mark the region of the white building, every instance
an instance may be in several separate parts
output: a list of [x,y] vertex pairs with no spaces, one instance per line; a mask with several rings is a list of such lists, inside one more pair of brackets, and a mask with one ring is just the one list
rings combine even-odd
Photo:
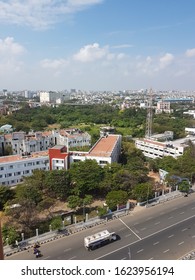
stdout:
[[13,154],[29,154],[35,152],[48,150],[50,148],[56,145],[64,145],[68,147],[68,148],[90,146],[91,144],[91,136],[87,132],[83,132],[78,129],[69,129],[65,130],[56,130],[41,132],[30,132],[27,134],[24,132],[14,132],[11,134],[6,134],[2,136],[0,140],[1,145],[0,148],[0,153],[4,149],[9,146],[12,148]]
[[160,101],[158,101],[157,104],[155,112],[157,114],[163,113],[161,112],[170,113],[174,111],[170,108],[170,102],[166,102],[162,100]]
[[193,116],[194,119],[195,117],[195,110],[189,110],[185,112],[182,113],[185,115],[189,115]]
[[70,156],[70,164],[73,162],[79,161],[83,161],[87,159],[89,159],[96,160],[99,165],[102,166],[113,163],[114,162],[118,162],[121,151],[121,146],[122,136],[120,135],[111,135],[111,134],[104,137],[101,137],[96,143],[90,150],[89,152],[85,153],[77,152],[73,152]]
[[66,147],[63,145],[57,145],[53,147],[47,151],[37,152],[26,156],[18,155],[0,157],[0,185],[10,186],[14,186],[23,181],[23,177],[32,175],[34,170],[38,169],[41,170],[51,170],[68,169],[71,163],[78,161],[83,161],[87,159],[92,159],[97,161],[100,166],[104,166],[118,161],[121,151],[121,135],[108,135],[107,137],[103,137],[99,139],[95,145],[91,148],[89,152],[84,153],[80,152],[68,152]]
[[[135,146],[140,150],[141,150],[146,157],[155,159],[156,158],[162,158],[165,156],[171,156],[175,158],[177,158],[179,156],[183,155],[184,150],[187,146],[188,148],[188,140],[190,140],[189,138],[185,138],[168,142],[161,142],[155,141],[151,139],[143,138],[145,139],[137,139],[135,142]],[[191,140],[195,141],[195,137]]]
[[14,186],[23,181],[23,176],[29,176],[33,174],[33,171],[37,169],[42,170],[49,170],[49,161],[48,152],[40,152],[38,153],[34,153],[29,156],[23,156],[19,155],[0,157],[0,185],[9,186]]

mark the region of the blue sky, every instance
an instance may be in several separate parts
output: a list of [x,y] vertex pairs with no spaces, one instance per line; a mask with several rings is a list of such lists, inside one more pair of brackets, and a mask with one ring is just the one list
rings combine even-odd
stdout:
[[61,90],[74,88],[84,90],[117,90],[149,88],[151,87],[156,90],[195,90],[195,0],[189,0],[51,0],[0,0],[0,90],[5,88],[9,90]]

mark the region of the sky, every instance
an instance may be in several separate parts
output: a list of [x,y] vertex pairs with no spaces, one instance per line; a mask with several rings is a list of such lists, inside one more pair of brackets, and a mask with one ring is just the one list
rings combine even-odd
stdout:
[[49,0],[0,0],[0,91],[5,89],[9,91],[18,90],[57,90],[67,90],[74,89],[90,91],[96,91],[109,90],[113,91],[152,88],[156,90],[195,90],[195,0],[189,0]]

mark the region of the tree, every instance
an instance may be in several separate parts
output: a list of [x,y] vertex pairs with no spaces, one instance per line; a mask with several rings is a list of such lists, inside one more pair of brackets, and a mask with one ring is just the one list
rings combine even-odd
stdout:
[[70,175],[69,171],[65,170],[54,170],[46,172],[45,187],[45,189],[47,193],[50,197],[56,198],[61,200],[65,200],[69,194],[70,192]]
[[51,225],[51,229],[54,230],[58,230],[62,229],[62,224],[63,226],[62,222],[62,218],[60,217],[54,217],[51,222],[50,225]]
[[16,189],[16,201],[17,199],[18,203],[21,203],[21,201],[31,201],[37,205],[42,199],[42,194],[40,190],[35,186],[31,185],[29,185],[29,181],[26,181],[26,182],[22,184],[17,186]]
[[0,186],[0,210],[2,210],[3,209],[5,204],[10,200],[13,199],[14,195],[14,191],[9,188],[6,186]]
[[4,226],[3,224],[2,231],[3,243],[8,243],[10,245],[15,245],[16,243],[20,238],[20,236],[16,229],[12,226],[8,226],[6,223]]
[[153,197],[154,192],[152,186],[148,181],[147,183],[143,183],[139,184],[133,189],[132,194],[133,198],[137,200],[139,202],[148,201],[149,198]]
[[118,191],[113,191],[109,192],[106,196],[106,204],[108,205],[109,209],[114,210],[116,209],[118,205],[122,205],[127,203],[128,197],[128,196],[127,192],[120,190],[116,190]]
[[88,160],[77,162],[72,164],[69,171],[70,171],[71,181],[74,182],[74,188],[72,189],[72,193],[81,197],[83,197],[87,194],[93,194],[93,195],[98,193],[99,187],[100,182],[102,181],[104,172],[102,167],[100,167],[96,161],[87,159]]
[[67,198],[68,206],[69,208],[74,209],[80,208],[82,204],[82,200],[79,196],[73,195],[72,195]]
[[189,181],[185,180],[183,180],[179,183],[178,188],[181,192],[185,192],[187,195],[189,193],[190,185]]

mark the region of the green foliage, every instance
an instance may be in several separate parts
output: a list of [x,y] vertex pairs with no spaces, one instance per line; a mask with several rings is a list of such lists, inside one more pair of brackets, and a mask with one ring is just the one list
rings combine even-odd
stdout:
[[139,184],[133,189],[132,194],[134,198],[135,199],[139,202],[142,202],[147,200],[152,197],[153,197],[154,192],[151,184],[147,182],[148,183],[143,183]]
[[46,172],[45,183],[45,191],[46,191],[48,196],[62,200],[66,200],[67,196],[69,195],[70,189],[70,175],[69,171],[65,170],[51,170],[53,171],[48,171]]
[[13,199],[15,194],[14,191],[9,188],[5,186],[0,186],[0,210],[2,210],[7,202],[12,199]]
[[98,207],[98,216],[101,217],[107,214],[107,207],[103,206],[104,207]]
[[67,198],[68,206],[69,208],[74,209],[79,209],[77,208],[81,207],[82,203],[82,199],[78,196],[74,195],[72,195]]
[[86,159],[88,160],[73,163],[69,171],[70,171],[71,180],[74,184],[74,188],[72,190],[73,194],[78,195],[81,197],[83,197],[87,194],[97,193],[98,189],[99,189],[99,185],[103,177],[103,170],[98,164],[95,160],[90,160]]
[[58,230],[62,229],[62,225],[63,226],[61,217],[56,217],[54,218],[53,218],[50,224],[51,225],[51,229],[54,230]]
[[16,244],[16,240],[19,241],[20,237],[19,233],[17,231],[13,226],[9,226],[6,224],[4,225],[3,225],[2,229],[2,233],[3,243],[5,244],[14,245]]
[[185,180],[182,180],[179,184],[178,189],[182,192],[188,193],[190,188],[190,186],[189,181]]
[[27,180],[26,182],[22,184],[17,186],[16,189],[16,198],[18,202],[19,203],[26,200],[31,201],[37,205],[42,199],[42,194],[40,190],[35,186],[28,184]]
[[121,205],[126,204],[128,199],[128,195],[127,192],[120,190],[116,190],[118,191],[113,191],[109,192],[106,196],[106,204],[108,205],[109,209],[114,210],[116,210],[117,206],[117,205]]

